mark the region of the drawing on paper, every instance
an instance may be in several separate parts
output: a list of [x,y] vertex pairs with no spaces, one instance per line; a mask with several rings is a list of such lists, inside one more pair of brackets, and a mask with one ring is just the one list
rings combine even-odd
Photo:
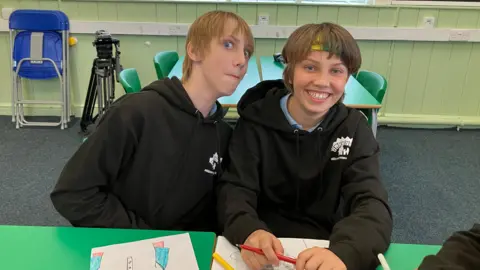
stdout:
[[155,252],[155,266],[156,268],[159,267],[164,270],[166,269],[168,261],[169,248],[164,247],[164,241],[161,241],[153,243],[153,245]]
[[90,262],[90,270],[98,270],[100,269],[101,261],[103,256],[103,252],[95,252],[97,253],[93,253]]
[[[229,255],[231,261],[235,265],[231,265],[237,270],[249,270],[249,269],[243,261],[241,257],[240,251],[237,251],[232,253]],[[279,266],[268,265],[264,266],[261,270],[295,270],[295,266],[294,265],[287,262],[285,262],[281,261],[279,265]],[[289,253],[285,253],[285,256],[292,257]]]
[[178,234],[115,244],[99,247],[92,248],[91,257],[90,270],[167,270],[178,269],[199,270],[198,265],[189,233]]
[[127,256],[127,270],[133,270],[133,259],[130,255],[128,258]]

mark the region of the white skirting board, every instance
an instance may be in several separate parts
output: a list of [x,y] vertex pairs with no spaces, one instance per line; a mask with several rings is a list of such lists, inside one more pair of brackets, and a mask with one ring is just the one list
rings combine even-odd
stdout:
[[[480,42],[480,29],[459,29],[437,28],[408,28],[386,27],[345,27],[358,40],[391,40],[414,41],[437,41],[476,42]],[[103,29],[115,35],[180,36],[186,36],[190,24],[163,23],[151,22],[100,21],[83,21],[71,20],[71,34],[93,34],[98,30]],[[255,38],[286,38],[299,26],[255,25],[250,25]],[[9,29],[7,20],[0,19],[0,32],[8,32]]]

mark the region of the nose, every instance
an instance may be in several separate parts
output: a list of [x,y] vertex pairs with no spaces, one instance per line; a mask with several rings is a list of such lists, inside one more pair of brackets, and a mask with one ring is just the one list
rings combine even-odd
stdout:
[[313,82],[315,86],[322,87],[329,87],[330,85],[330,76],[328,72],[326,71],[321,70],[315,74],[315,78]]
[[242,68],[246,65],[247,61],[246,59],[245,52],[241,51],[236,53],[235,52],[234,62],[233,60],[233,65],[236,67]]

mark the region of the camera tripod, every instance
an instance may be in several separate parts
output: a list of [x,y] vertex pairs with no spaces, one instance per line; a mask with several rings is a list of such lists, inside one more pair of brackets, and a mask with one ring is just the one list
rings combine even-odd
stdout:
[[[80,125],[83,133],[87,133],[88,127],[98,121],[114,101],[115,97],[115,81],[118,81],[118,75],[122,68],[119,62],[119,55],[120,53],[116,44],[115,43],[116,51],[115,58],[97,58],[93,61],[89,83]],[[98,101],[97,113],[94,117],[95,102]]]

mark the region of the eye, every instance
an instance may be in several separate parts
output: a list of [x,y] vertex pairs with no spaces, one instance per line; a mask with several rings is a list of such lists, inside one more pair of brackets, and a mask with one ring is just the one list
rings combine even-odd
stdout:
[[224,42],[223,44],[225,48],[229,49],[233,48],[233,42],[229,41],[224,41]]
[[332,73],[337,74],[343,74],[344,72],[344,70],[340,68],[334,68],[333,70],[332,68]]
[[316,68],[312,65],[305,65],[304,68],[305,70],[310,71],[314,71],[315,69]]
[[244,52],[245,56],[247,59],[250,58],[251,54],[248,50],[245,50]]

